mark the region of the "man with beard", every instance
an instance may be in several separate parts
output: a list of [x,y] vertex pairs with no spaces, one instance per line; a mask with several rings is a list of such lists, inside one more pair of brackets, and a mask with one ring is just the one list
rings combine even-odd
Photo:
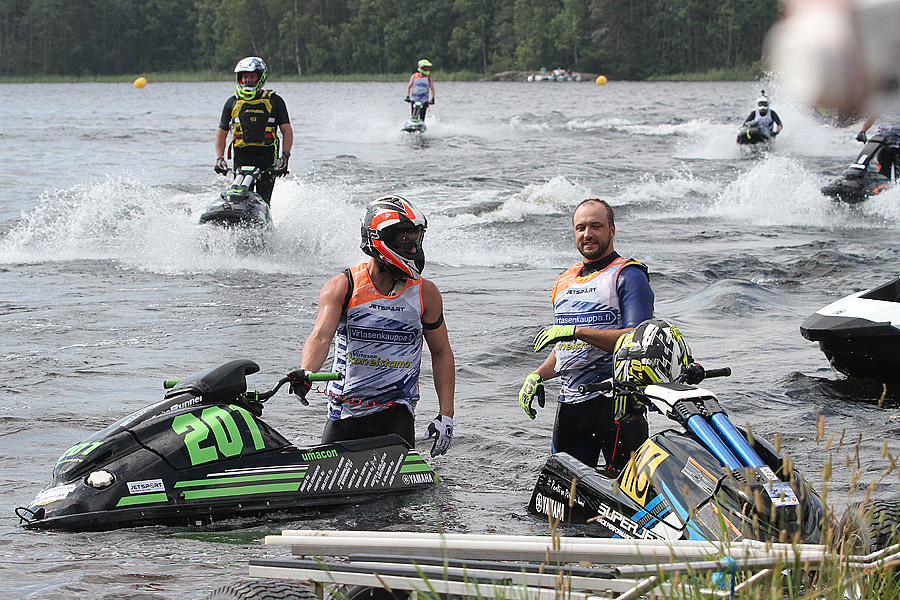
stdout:
[[599,393],[579,394],[578,385],[602,381],[613,376],[613,351],[619,337],[653,316],[654,295],[650,287],[647,267],[638,261],[621,257],[613,248],[615,229],[613,209],[606,201],[593,198],[580,202],[573,215],[575,243],[584,260],[565,271],[558,279],[551,292],[556,324],[541,332],[534,340],[534,351],[538,351],[551,344],[555,344],[548,357],[526,380],[519,394],[520,404],[531,419],[535,418],[534,399],[543,408],[545,399],[543,382],[559,375],[562,381],[552,441],[552,453],[567,452],[585,464],[596,467],[602,451],[609,472],[621,471],[634,451],[647,439],[648,431],[645,407],[628,402],[624,411],[617,414],[613,399]]

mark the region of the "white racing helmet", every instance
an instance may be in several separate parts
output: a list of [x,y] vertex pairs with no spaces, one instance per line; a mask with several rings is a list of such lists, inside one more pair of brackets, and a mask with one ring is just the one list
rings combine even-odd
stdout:
[[[425,257],[422,243],[427,225],[427,220],[422,212],[410,201],[394,194],[377,199],[368,206],[361,228],[361,249],[368,255],[373,257],[398,276],[414,280],[419,278],[425,264]],[[397,233],[415,232],[414,236],[404,242],[395,241]]]
[[655,383],[679,381],[693,361],[690,350],[677,327],[663,319],[651,319],[643,322],[617,340],[614,351],[614,376],[616,380],[642,386]]
[[[238,97],[247,100],[251,100],[255,98],[266,82],[267,76],[267,67],[262,58],[253,56],[241,59],[236,65],[234,70],[236,82],[236,93]],[[246,72],[258,72],[259,78],[255,85],[251,86],[246,86],[242,84],[240,74]]]

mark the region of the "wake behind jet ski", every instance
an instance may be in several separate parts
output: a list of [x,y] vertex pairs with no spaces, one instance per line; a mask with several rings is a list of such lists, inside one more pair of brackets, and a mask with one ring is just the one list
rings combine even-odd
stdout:
[[884,147],[889,146],[893,141],[893,137],[877,134],[867,140],[854,162],[845,169],[840,176],[821,188],[822,193],[849,204],[856,204],[882,192],[890,187],[891,179],[881,172],[877,160],[878,155]]
[[211,203],[200,217],[199,224],[210,224],[227,227],[258,228],[267,228],[271,226],[272,222],[269,204],[263,200],[255,190],[255,182],[261,177],[267,175],[267,171],[263,171],[256,167],[250,166],[244,166],[234,172],[234,178],[229,187],[220,194],[218,198]]
[[436,476],[421,456],[398,436],[391,435],[298,448],[261,419],[263,404],[286,383],[310,382],[337,378],[339,374],[294,372],[281,379],[267,392],[247,392],[246,376],[259,371],[259,366],[251,360],[236,360],[189,376],[167,391],[163,399],[124,418],[64,452],[56,464],[50,484],[41,491],[28,506],[15,510],[25,528],[83,531],[156,524],[204,524],[221,519],[283,512],[292,514],[317,508],[362,502],[387,493],[404,492],[433,486]]
[[850,377],[875,379],[882,382],[900,382],[900,278],[895,278],[889,282],[869,290],[849,295],[820,309],[803,321],[799,329],[804,338],[817,342],[831,365],[838,371]]
[[661,357],[654,346],[633,338],[634,343],[624,349],[617,346],[614,360],[638,364],[616,367],[617,378],[578,387],[581,393],[604,392],[614,399],[648,405],[679,425],[650,436],[636,451],[621,472],[589,467],[565,452],[550,456],[540,473],[527,509],[591,536],[642,539],[730,541],[746,539],[782,541],[786,538],[814,544],[820,540],[825,513],[820,499],[797,470],[785,471],[786,460],[776,449],[756,436],[751,437],[734,426],[712,392],[695,386],[705,378],[731,375],[728,368],[708,370],[692,362],[675,381],[648,374],[650,361]]

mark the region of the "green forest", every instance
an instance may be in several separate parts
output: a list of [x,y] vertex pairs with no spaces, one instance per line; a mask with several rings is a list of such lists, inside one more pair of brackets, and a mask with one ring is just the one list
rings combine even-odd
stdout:
[[642,79],[673,74],[745,69],[759,64],[764,35],[779,16],[779,0],[161,0],[0,0],[0,76],[32,77],[68,75],[86,77],[143,73],[230,71],[239,58],[249,55],[263,56],[272,74],[310,76],[412,72],[417,59],[428,58],[435,66],[435,73],[470,72],[484,75],[509,70],[535,70],[543,67],[602,74],[621,79]]

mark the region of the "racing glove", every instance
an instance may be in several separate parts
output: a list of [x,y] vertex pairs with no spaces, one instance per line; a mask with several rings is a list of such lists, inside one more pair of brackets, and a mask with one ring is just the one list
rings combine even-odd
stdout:
[[536,373],[532,373],[526,379],[519,393],[519,400],[520,404],[530,418],[535,419],[537,414],[536,410],[532,408],[532,403],[536,397],[539,407],[544,408],[545,404],[545,392],[542,377]]
[[445,454],[449,449],[451,445],[453,433],[453,423],[451,417],[439,414],[429,425],[427,430],[421,439],[425,440],[435,435],[437,436],[431,450],[431,457]]
[[219,157],[216,161],[214,168],[215,172],[219,174],[226,174],[228,171],[228,165],[226,161],[223,157]]
[[433,99],[432,97],[429,102],[430,105],[434,105],[435,101],[434,97]]
[[410,96],[406,96],[404,100],[404,101],[408,103],[412,102]]
[[867,136],[865,131],[861,131],[857,134],[856,139],[856,141],[864,143],[868,142],[867,141]]
[[304,406],[308,406],[309,402],[306,400],[306,396],[311,388],[308,377],[308,373],[303,369],[296,369],[287,374],[290,386],[289,388],[289,392],[296,395]]
[[555,325],[547,328],[537,335],[534,340],[534,351],[537,352],[552,343],[575,339],[575,325]]
[[288,167],[289,155],[284,154],[275,161],[273,170],[276,177],[280,177],[286,175],[288,172]]

